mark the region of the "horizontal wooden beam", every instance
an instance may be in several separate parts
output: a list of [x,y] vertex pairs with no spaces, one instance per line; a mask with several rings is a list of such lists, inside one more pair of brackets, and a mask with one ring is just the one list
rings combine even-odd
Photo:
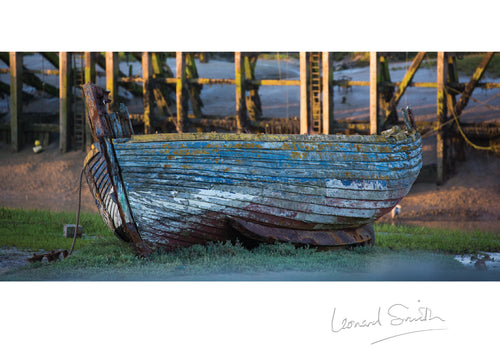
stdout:
[[258,80],[246,81],[247,83],[251,85],[268,86],[300,86],[300,80],[281,80],[265,79],[261,79],[263,80]]
[[[59,75],[59,70],[53,70],[49,69],[45,70],[33,70],[24,68],[26,69],[22,70],[26,73],[38,74],[53,75]],[[0,74],[6,74],[10,73],[10,70],[7,68],[3,68],[1,69],[0,70]]]
[[[244,82],[248,85],[269,86],[300,86],[300,80],[282,80],[265,79],[261,80],[247,80]],[[204,85],[235,85],[235,79],[198,78],[188,79],[185,82]],[[333,80],[333,86],[370,86],[370,81],[355,81]],[[407,86],[409,87],[426,88],[436,88],[437,84],[434,82],[409,82]],[[143,79],[139,77],[119,77],[119,83],[137,83],[142,84]],[[479,82],[476,87],[487,89],[493,89],[500,88],[500,83],[487,83]],[[177,78],[165,78],[157,77],[153,80],[156,82],[163,82],[167,84],[176,84]],[[378,85],[382,86],[395,87],[400,86],[402,82],[382,82]],[[466,83],[458,83],[451,86],[460,90],[460,93],[465,87]]]

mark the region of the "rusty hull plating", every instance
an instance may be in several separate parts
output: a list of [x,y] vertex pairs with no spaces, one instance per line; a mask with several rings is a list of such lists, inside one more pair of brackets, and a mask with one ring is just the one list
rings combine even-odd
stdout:
[[134,135],[127,110],[122,104],[119,113],[108,114],[106,110],[107,93],[93,84],[83,85],[95,142],[85,161],[86,178],[100,213],[107,225],[120,238],[132,244],[138,254],[147,255],[160,247],[166,249],[237,238],[250,245],[280,242],[326,248],[373,243],[374,237],[372,223],[393,208],[408,193],[420,170],[422,163],[421,137],[414,129],[402,130],[396,127],[379,135],[275,135],[200,133],[178,133],[147,135]]

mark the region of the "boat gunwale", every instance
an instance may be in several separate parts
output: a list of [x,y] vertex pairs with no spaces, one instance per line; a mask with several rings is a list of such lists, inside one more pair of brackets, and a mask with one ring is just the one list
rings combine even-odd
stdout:
[[396,142],[400,143],[417,141],[421,137],[419,132],[415,130],[409,131],[401,129],[386,135],[382,134],[378,135],[365,135],[355,134],[351,135],[335,134],[328,135],[326,134],[277,134],[227,133],[164,133],[150,134],[132,135],[131,138],[114,138],[113,141],[117,143],[125,142],[136,143],[156,142],[199,141],[227,141],[232,142],[236,141],[249,142],[311,142],[315,143],[319,142],[362,143],[392,143]]

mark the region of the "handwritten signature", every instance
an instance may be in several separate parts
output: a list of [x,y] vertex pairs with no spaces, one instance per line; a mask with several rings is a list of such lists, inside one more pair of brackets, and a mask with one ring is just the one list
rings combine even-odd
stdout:
[[[400,333],[381,339],[371,343],[372,345],[383,341],[406,335],[431,331],[446,330],[446,328],[436,327],[434,326],[446,322],[441,316],[435,315],[430,307],[418,305],[418,307],[413,307],[403,304],[393,304],[385,308],[379,307],[372,317],[368,319],[353,319],[346,317],[338,317],[337,308],[334,308],[331,320],[331,331],[334,333],[339,333],[343,331],[352,330],[363,328],[378,327],[388,326],[392,327],[409,328],[408,324],[413,324],[413,330]],[[431,325],[431,327],[427,326],[416,330],[416,325],[421,325],[425,323]]]

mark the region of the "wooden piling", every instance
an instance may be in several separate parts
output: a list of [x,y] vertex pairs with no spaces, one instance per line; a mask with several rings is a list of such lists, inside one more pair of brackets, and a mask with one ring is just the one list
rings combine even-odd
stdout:
[[390,100],[394,97],[395,87],[392,83],[390,75],[388,56],[388,53],[379,53],[379,75],[378,82],[385,84],[378,89],[379,93],[378,97],[379,101],[379,115],[378,132],[388,129],[397,124],[398,120],[398,116],[394,108],[389,111]]
[[[168,99],[171,91],[170,85],[165,82],[155,81],[152,91],[156,107],[160,116],[164,116],[165,118],[169,116],[173,116],[169,107]],[[155,79],[160,78],[168,78],[168,80],[174,80],[173,84],[175,85],[176,81],[170,69],[166,64],[166,53],[151,53],[151,59],[153,70],[153,76]]]
[[182,52],[176,52],[176,76],[177,80],[176,85],[176,98],[177,118],[176,129],[178,133],[182,133],[184,130],[184,123],[187,117],[187,112],[184,106],[185,99],[184,98],[186,92],[185,90],[186,86],[186,82],[185,65],[186,67],[185,54]]
[[151,80],[152,78],[153,70],[150,52],[142,52],[142,70],[143,86],[143,90],[144,122],[144,130],[145,134],[151,134],[152,132],[151,122],[152,110],[153,103],[152,102]]
[[[96,83],[96,57],[94,52],[84,52],[84,61],[85,65],[84,70],[84,83],[89,83],[87,82]],[[88,121],[85,121],[85,131],[84,129],[85,137],[85,145],[88,147],[93,141],[92,137],[92,133]],[[88,116],[87,110],[85,110],[86,116]]]
[[22,77],[23,73],[22,69],[23,65],[23,54],[16,52],[10,52],[9,56],[10,74],[10,102],[11,100],[10,109],[11,148],[13,152],[17,152],[22,148],[23,142],[22,112],[23,108],[22,103]]
[[308,109],[309,105],[308,90],[308,69],[307,52],[300,52],[300,134],[308,134],[308,115],[309,113]]
[[203,85],[189,82],[190,80],[199,78],[196,66],[194,54],[192,53],[187,53],[185,58],[186,60],[186,76],[189,99],[191,104],[192,111],[195,118],[202,118],[202,111],[203,103],[200,97]]
[[379,84],[379,61],[377,52],[370,52],[370,111],[370,134],[377,134],[380,132],[379,111],[380,113],[379,94],[380,87]]
[[[464,142],[457,129],[454,123],[446,124],[446,130],[450,132],[450,138],[447,146],[453,146],[454,151],[448,151],[449,157],[448,159],[449,163],[447,169],[452,173],[456,171],[455,165],[457,158],[465,158],[465,152]],[[447,69],[447,84],[453,84],[458,83],[459,80],[456,65],[456,55],[448,53],[446,57]],[[447,109],[454,110],[456,103],[456,96],[458,92],[451,88],[447,88],[446,95]]]
[[255,73],[255,69],[258,59],[258,55],[254,53],[248,53],[244,58],[245,75],[247,90],[249,94],[246,98],[246,104],[250,122],[252,122],[261,120],[262,114],[262,109],[261,102],[259,94],[259,85],[251,82],[256,80]]
[[118,57],[118,53],[114,52],[106,52],[106,87],[107,91],[110,91],[109,97],[111,101],[108,105],[108,112],[115,112],[119,110],[118,97],[118,76],[119,70]]
[[333,120],[333,84],[332,57],[331,52],[323,52],[322,55],[322,122],[322,134],[332,134],[334,129]]
[[72,86],[71,79],[71,53],[67,52],[60,52],[59,55],[59,130],[60,134],[59,145],[59,149],[61,153],[65,153],[70,150],[72,128],[71,105],[71,90]]
[[241,52],[234,52],[235,72],[236,96],[236,129],[238,133],[242,133],[246,125],[246,114],[245,91],[245,76],[244,65],[243,61],[244,59]]
[[446,91],[447,67],[445,64],[445,52],[438,52],[437,57],[437,119],[438,129],[436,139],[437,176],[436,181],[438,185],[444,183],[446,175],[446,165],[445,161],[447,156],[446,153],[447,150],[446,145],[446,132],[444,127],[447,120]]

